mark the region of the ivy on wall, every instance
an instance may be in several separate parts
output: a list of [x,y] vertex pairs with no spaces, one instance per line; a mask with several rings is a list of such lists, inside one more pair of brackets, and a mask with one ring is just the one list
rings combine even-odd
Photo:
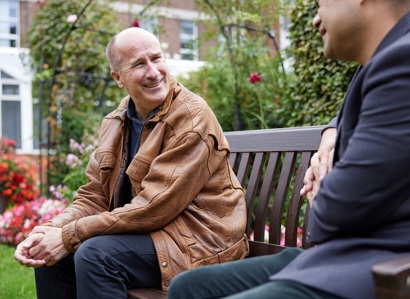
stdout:
[[295,82],[289,83],[289,95],[288,100],[282,107],[283,114],[287,116],[286,126],[320,125],[329,122],[332,118],[336,116],[348,87],[357,67],[356,63],[331,60],[324,58],[322,38],[318,32],[312,25],[312,21],[317,11],[314,1],[308,0],[297,0],[290,12],[290,35],[291,45],[287,53],[293,62],[293,68],[296,78]]

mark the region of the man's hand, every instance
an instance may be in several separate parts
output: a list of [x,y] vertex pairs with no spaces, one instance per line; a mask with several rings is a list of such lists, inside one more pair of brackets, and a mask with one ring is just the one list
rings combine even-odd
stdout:
[[62,229],[60,228],[45,226],[38,226],[33,229],[28,238],[17,246],[14,257],[20,264],[36,268],[46,264],[47,266],[51,266],[69,254],[69,252],[64,246],[62,238]]
[[29,253],[30,248],[40,243],[44,236],[44,234],[40,233],[36,233],[38,234],[32,234],[17,246],[14,256],[15,259],[22,265],[24,265],[28,267],[32,267],[37,268],[42,266],[47,263],[44,260],[40,259],[34,259]]
[[28,251],[30,256],[37,260],[44,260],[47,266],[51,266],[69,254],[69,251],[65,248],[62,237],[62,230],[61,228],[46,226],[38,226],[33,229],[32,233],[35,234],[40,233],[44,234],[44,236],[40,243],[34,245],[30,247]]
[[334,149],[336,137],[336,128],[328,128],[323,132],[320,145],[318,151],[311,159],[311,166],[307,170],[303,181],[304,185],[300,192],[301,195],[307,197],[311,204],[313,199],[317,193],[320,185],[320,181],[324,178],[325,175],[331,171],[333,163]]

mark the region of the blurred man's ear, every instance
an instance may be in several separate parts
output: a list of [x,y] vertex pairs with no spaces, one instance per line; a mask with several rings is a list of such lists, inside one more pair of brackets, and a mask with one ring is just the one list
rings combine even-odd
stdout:
[[123,88],[124,86],[124,85],[120,80],[120,76],[117,72],[113,71],[110,72],[112,78],[114,79],[117,84],[117,85],[119,88]]

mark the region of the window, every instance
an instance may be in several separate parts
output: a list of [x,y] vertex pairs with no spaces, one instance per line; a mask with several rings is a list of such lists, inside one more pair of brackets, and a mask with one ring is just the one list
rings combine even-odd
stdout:
[[5,71],[1,70],[0,87],[0,100],[1,122],[0,135],[16,141],[16,148],[21,148],[22,134],[21,136],[22,131],[21,124],[22,117],[21,110],[21,104],[20,87],[19,82]]
[[15,84],[3,84],[2,89],[2,94],[5,95],[19,95],[19,85]]
[[180,51],[181,59],[188,60],[198,60],[197,40],[198,36],[197,27],[193,21],[187,20],[180,20]]
[[18,0],[0,0],[0,47],[19,47],[19,29],[18,25],[19,17],[18,13],[19,9],[19,4]]
[[3,100],[1,102],[2,136],[6,136],[7,138],[12,139],[16,141],[16,148],[21,148],[21,101],[11,101]]

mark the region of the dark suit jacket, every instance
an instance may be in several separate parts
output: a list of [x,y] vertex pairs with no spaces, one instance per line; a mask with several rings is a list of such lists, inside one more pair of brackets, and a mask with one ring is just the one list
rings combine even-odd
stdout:
[[369,299],[374,297],[371,266],[382,261],[405,254],[410,254],[410,12],[386,35],[369,62],[364,66],[359,68],[348,90],[338,118],[338,134],[335,151],[334,168],[324,179],[314,202],[309,218],[308,240],[319,245],[301,253],[289,266],[276,275],[271,279],[292,280],[347,298]]

